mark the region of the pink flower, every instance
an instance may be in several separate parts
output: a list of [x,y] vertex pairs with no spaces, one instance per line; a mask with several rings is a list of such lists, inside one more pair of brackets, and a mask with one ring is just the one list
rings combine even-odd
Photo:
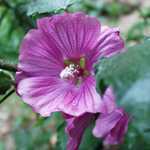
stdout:
[[117,144],[121,143],[125,134],[127,130],[129,119],[129,118],[126,112],[121,108],[117,108],[113,91],[111,87],[109,87],[106,91],[103,97],[103,102],[100,109],[100,113],[95,114],[91,113],[86,113],[78,117],[74,117],[67,115],[65,115],[65,118],[67,122],[66,132],[68,136],[67,150],[78,150],[80,144],[85,130],[97,117],[95,128],[93,129],[93,133],[96,137],[101,138],[103,138],[105,144]]
[[110,113],[117,108],[117,105],[115,99],[116,101],[116,96],[115,95],[112,87],[111,86],[107,88],[104,94],[102,100],[103,98],[103,102],[100,106],[100,111],[102,114],[106,114]]
[[98,112],[101,104],[101,99],[99,95],[96,91],[96,81],[95,83],[93,64],[97,62],[100,57],[109,57],[117,53],[121,52],[121,50],[124,46],[124,43],[122,39],[119,34],[119,30],[115,28],[105,28],[101,27],[100,23],[96,18],[87,16],[83,13],[66,13],[59,15],[55,15],[51,17],[47,17],[37,20],[37,29],[33,29],[29,31],[23,40],[21,45],[20,52],[18,68],[16,75],[17,89],[17,93],[21,96],[25,103],[29,104],[33,109],[34,111],[39,113],[43,116],[49,116],[52,112],[61,111],[65,113],[69,114],[73,116],[78,116],[85,113],[85,112],[94,113]]
[[110,145],[122,143],[123,141],[124,136],[127,131],[128,126],[129,118],[126,112],[121,108],[116,108],[112,113],[108,114],[101,114],[97,120],[96,121],[96,125],[93,131],[93,133],[96,137],[100,138],[104,138],[104,144],[112,144]]
[[104,96],[103,110],[104,110],[102,114],[101,113],[96,121],[96,124],[94,130],[93,128],[93,133],[96,137],[100,138],[100,137],[104,139],[104,144],[118,144],[122,142],[125,134],[127,131],[128,126],[129,118],[128,114],[121,108],[117,108],[116,106],[113,92],[111,88],[108,88]]

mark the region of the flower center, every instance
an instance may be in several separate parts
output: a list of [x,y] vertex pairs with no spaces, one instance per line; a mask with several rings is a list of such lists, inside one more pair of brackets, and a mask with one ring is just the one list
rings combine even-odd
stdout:
[[75,81],[75,83],[80,83],[83,77],[85,77],[89,75],[89,73],[86,68],[86,64],[85,59],[84,57],[79,58],[81,59],[75,60],[65,60],[64,63],[65,67],[60,73],[60,77],[61,79],[65,79],[73,81]]
[[67,66],[61,71],[60,76],[62,79],[73,79],[77,77],[78,75],[79,77],[80,71],[79,70],[79,66],[74,64],[69,64],[71,65]]

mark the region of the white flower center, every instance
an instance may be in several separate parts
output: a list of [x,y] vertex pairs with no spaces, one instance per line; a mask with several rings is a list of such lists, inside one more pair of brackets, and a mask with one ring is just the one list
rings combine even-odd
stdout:
[[79,73],[79,69],[78,71],[79,66],[74,64],[70,64],[70,65],[65,67],[61,72],[60,74],[60,78],[65,79],[72,79],[76,77]]

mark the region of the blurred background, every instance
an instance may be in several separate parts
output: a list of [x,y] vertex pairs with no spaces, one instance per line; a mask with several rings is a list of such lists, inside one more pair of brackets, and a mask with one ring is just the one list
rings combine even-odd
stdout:
[[[23,103],[11,88],[9,82],[4,88],[3,84],[13,77],[10,73],[6,71],[0,70],[0,78],[4,76],[3,80],[0,79],[0,98],[7,97],[4,102],[0,102],[0,150],[61,150],[65,149],[66,136],[63,131],[65,124],[60,114],[56,113],[50,118],[42,118],[33,112],[27,105]],[[78,11],[83,11],[90,15],[95,16],[100,20],[103,25],[116,26],[120,28],[122,35],[126,42],[127,46],[131,46],[140,43],[146,39],[150,37],[150,0],[79,0],[78,2],[72,5],[67,10],[71,12]],[[35,20],[42,16],[48,15],[48,13],[29,15],[33,12],[31,3],[35,0],[0,0],[0,60],[13,65],[17,64],[18,55],[20,42],[27,31],[35,26]],[[129,127],[129,131],[125,139],[125,143],[119,147],[122,150],[150,150],[150,128],[142,128],[146,126],[145,125],[146,117],[150,115],[150,110],[148,115],[147,111],[141,114],[146,109],[150,109],[149,106],[146,105],[142,107],[140,103],[134,103],[138,108],[135,113],[137,113],[140,118],[143,118],[142,122],[138,128],[134,128],[132,125]],[[93,137],[91,133],[92,126],[86,132],[85,137],[81,145],[81,150],[100,150],[101,144],[100,140]],[[5,88],[10,90],[6,93]],[[128,107],[129,110],[133,108]]]

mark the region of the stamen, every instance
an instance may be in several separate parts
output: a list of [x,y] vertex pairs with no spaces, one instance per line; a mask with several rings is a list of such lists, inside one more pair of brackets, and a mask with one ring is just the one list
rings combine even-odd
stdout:
[[61,71],[60,76],[62,79],[72,79],[76,77],[77,75],[78,73],[79,75],[78,67],[79,69],[79,66],[74,64],[69,64],[71,65],[67,66]]

